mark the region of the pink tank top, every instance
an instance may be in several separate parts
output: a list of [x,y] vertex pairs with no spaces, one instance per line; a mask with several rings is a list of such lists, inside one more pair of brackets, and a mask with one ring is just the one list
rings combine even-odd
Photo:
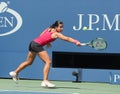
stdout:
[[51,36],[54,32],[47,31],[50,29],[48,27],[40,36],[34,39],[34,41],[42,46],[43,46],[55,40],[57,39],[53,39]]

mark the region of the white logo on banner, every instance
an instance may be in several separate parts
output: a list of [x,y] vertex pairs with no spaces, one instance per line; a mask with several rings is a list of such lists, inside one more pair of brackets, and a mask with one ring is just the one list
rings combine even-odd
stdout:
[[120,75],[118,74],[114,74],[114,82],[116,82],[120,81]]
[[110,30],[116,31],[120,31],[120,22],[119,24],[120,18],[120,14],[115,14],[113,18],[108,18],[110,17],[106,14],[100,14],[102,15],[94,14],[86,14],[88,15],[82,14],[77,14],[78,18],[78,22],[77,26],[75,25],[73,26],[73,30],[78,31],[82,29],[84,27],[86,27],[86,26],[83,25],[83,24],[85,17],[87,17],[86,20],[87,18],[86,22],[87,24],[87,30],[93,31],[94,30],[99,31],[99,30],[103,31]]
[[[4,13],[8,13],[14,16],[14,17],[9,17],[11,18],[11,22],[7,17],[4,17],[0,16],[0,28],[7,27],[7,23],[8,24],[12,27],[13,27],[13,20],[15,19],[13,19],[15,16],[16,20],[16,26],[14,26],[14,28],[12,30],[3,32],[4,31],[0,31],[0,36],[4,36],[9,35],[13,33],[17,32],[17,30],[19,30],[22,25],[22,19],[20,15],[19,16],[19,12],[18,14],[15,10],[8,8],[8,4],[5,2],[0,2],[0,14],[2,15]],[[1,34],[1,32],[2,32],[2,33]]]

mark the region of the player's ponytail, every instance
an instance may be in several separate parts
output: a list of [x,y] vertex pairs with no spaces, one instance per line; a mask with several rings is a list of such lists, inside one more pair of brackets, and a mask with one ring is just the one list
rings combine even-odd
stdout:
[[58,27],[59,24],[63,24],[63,22],[56,20],[58,21],[56,21],[49,27],[52,28]]

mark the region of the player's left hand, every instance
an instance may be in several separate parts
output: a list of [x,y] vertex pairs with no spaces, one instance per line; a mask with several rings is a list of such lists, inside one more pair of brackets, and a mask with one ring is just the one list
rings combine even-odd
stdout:
[[46,45],[46,48],[51,48],[52,46],[50,43]]

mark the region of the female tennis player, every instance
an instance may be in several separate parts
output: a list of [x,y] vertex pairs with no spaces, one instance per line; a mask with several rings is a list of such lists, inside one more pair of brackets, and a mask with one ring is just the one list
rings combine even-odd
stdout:
[[45,63],[43,71],[43,80],[41,84],[42,87],[55,87],[55,85],[51,83],[48,79],[48,76],[50,68],[51,60],[47,52],[43,47],[46,45],[48,47],[52,46],[51,45],[51,41],[52,42],[59,38],[60,39],[73,43],[78,46],[81,46],[81,43],[77,40],[74,39],[70,37],[65,36],[62,34],[63,28],[63,22],[59,21],[55,21],[55,23],[54,23],[49,27],[42,32],[39,36],[32,41],[30,42],[29,46],[29,50],[26,61],[25,61],[18,66],[18,68],[13,71],[12,71],[9,73],[13,80],[16,82],[18,81],[18,73],[26,67],[32,64],[37,54],[39,56],[41,60]]

